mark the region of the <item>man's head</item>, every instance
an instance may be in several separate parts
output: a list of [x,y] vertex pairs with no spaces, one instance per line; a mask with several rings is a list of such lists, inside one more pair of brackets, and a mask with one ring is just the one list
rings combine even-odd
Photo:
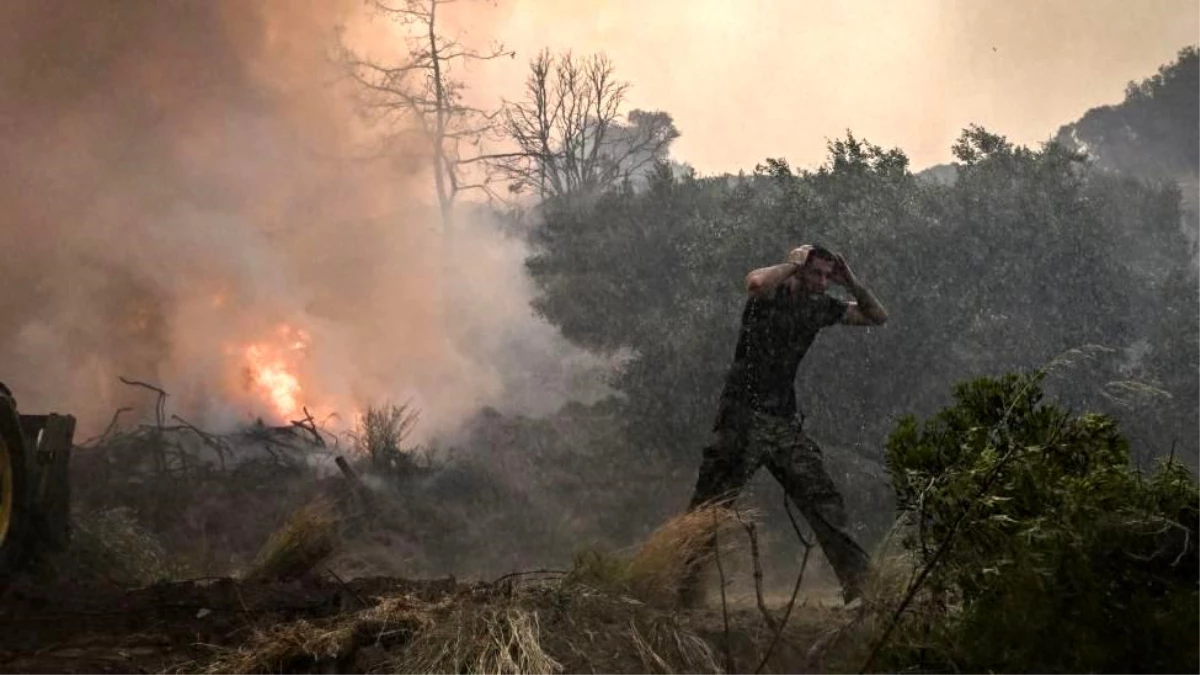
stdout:
[[813,246],[807,256],[805,263],[795,275],[803,291],[813,294],[821,294],[827,290],[830,279],[833,274],[838,262],[836,254],[822,246]]

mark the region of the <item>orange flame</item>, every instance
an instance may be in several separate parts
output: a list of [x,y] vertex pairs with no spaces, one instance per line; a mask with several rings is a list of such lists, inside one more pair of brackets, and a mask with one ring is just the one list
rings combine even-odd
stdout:
[[308,335],[302,330],[296,329],[287,324],[277,326],[275,339],[262,341],[246,346],[242,351],[248,388],[262,396],[275,414],[285,420],[295,418],[302,407],[300,397],[303,390],[296,372],[304,357],[308,344]]

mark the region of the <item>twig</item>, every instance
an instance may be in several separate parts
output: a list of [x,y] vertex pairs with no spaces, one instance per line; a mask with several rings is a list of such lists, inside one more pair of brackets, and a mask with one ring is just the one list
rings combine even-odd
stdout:
[[799,571],[787,606],[783,616],[776,629],[771,642],[754,672],[761,673],[774,651],[790,618],[802,583],[812,549],[811,543],[804,537],[797,521],[791,510],[790,500],[786,492],[784,492],[784,503],[785,509],[794,530],[804,549]]
[[[859,671],[863,673],[870,667],[898,624],[903,613],[911,603],[916,594],[948,549],[962,523],[998,479],[1002,470],[1023,446],[1014,442],[987,475],[980,487],[952,523],[946,535],[935,551],[933,556],[925,565],[910,586],[902,600],[893,613],[884,632],[872,649]],[[1030,385],[1027,385],[1017,396],[1004,415],[990,431],[988,440],[992,441],[994,436],[1007,421],[1009,415]],[[1064,414],[1058,426],[1048,439],[1046,445],[1052,444],[1070,416],[1069,412]]]
[[358,600],[363,608],[370,607],[369,603],[356,591],[352,588],[336,573],[330,567],[326,566],[325,571],[333,577],[340,585],[344,589]]
[[493,581],[488,585],[496,585],[506,580],[518,577],[540,574],[557,575],[564,575],[569,573],[569,570],[549,569],[535,569],[537,570],[517,571],[508,573],[503,575]]
[[757,604],[769,629],[778,633],[779,625],[775,618],[771,616],[766,606],[763,591],[763,573],[761,563],[759,545],[755,523],[743,520],[739,512],[736,517],[742,524],[747,533],[750,542],[751,554],[753,566],[753,575]]
[[148,389],[157,393],[158,397],[156,404],[156,417],[158,426],[162,428],[165,417],[165,400],[168,395],[164,390],[156,386],[140,381],[128,379],[119,375],[119,380],[123,383],[132,386],[136,386]]
[[158,394],[155,406],[156,425],[158,430],[153,447],[155,452],[154,456],[158,464],[157,468],[159,474],[165,473],[167,469],[165,452],[159,442],[164,424],[165,414],[165,401],[168,395],[162,388],[140,381],[128,379],[122,376],[118,376],[121,382],[128,385],[141,387],[155,392]]
[[325,442],[316,427],[314,418],[305,406],[302,409],[305,415],[305,419],[291,421],[292,425],[310,433],[313,437],[316,444],[321,447],[325,447]]
[[222,472],[226,471],[225,457],[225,453],[229,448],[226,442],[218,437],[203,431],[188,422],[176,414],[171,415],[172,420],[179,422],[183,428],[191,431],[201,438],[206,444],[217,452]]
[[729,618],[727,605],[726,580],[720,555],[719,526],[715,508],[713,514],[713,537],[715,561],[719,577],[721,596],[721,602],[724,631],[724,649],[726,665],[726,673],[736,673],[731,647]]
[[119,417],[123,413],[131,411],[131,407],[125,406],[117,409],[103,433],[86,441],[79,446],[83,447],[92,445],[94,443],[98,444],[108,438],[115,428]]

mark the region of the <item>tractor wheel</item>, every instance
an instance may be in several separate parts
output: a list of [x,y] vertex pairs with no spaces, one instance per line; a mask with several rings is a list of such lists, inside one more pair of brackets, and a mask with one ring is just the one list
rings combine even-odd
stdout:
[[15,447],[0,434],[0,583],[5,582],[21,561],[22,547],[26,534],[25,530],[28,521],[24,461],[19,446]]

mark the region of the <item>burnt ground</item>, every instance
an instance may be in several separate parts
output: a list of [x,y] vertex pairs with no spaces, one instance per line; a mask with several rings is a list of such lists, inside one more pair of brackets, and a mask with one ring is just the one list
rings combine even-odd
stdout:
[[[0,596],[0,672],[42,673],[281,672],[352,672],[441,671],[457,665],[464,672],[497,667],[478,653],[463,655],[462,663],[405,661],[404,652],[421,650],[419,637],[479,631],[482,617],[513,617],[518,606],[534,613],[539,655],[543,650],[560,672],[721,672],[732,656],[734,671],[753,671],[774,635],[753,606],[730,607],[728,634],[720,608],[664,612],[624,598],[566,588],[562,584],[458,583],[453,580],[412,581],[393,578],[362,578],[343,582],[323,577],[291,582],[255,582],[216,578],[157,584],[132,590],[100,585],[13,585]],[[817,672],[805,652],[838,625],[845,625],[849,613],[840,608],[799,606],[763,672]],[[514,639],[512,651],[528,654],[530,647]],[[528,661],[524,668],[538,669],[537,661]],[[732,644],[729,654],[716,645]]]
[[[533,569],[552,546],[533,530],[539,523],[519,497],[460,467],[409,467],[405,474],[373,476],[386,485],[372,490],[369,504],[341,474],[321,475],[311,468],[313,450],[281,430],[251,441],[264,445],[265,457],[223,466],[205,465],[193,430],[154,430],[107,437],[72,460],[74,541],[66,553],[35,576],[0,588],[0,672],[692,672],[751,671],[770,653],[762,672],[812,672],[830,665],[811,663],[810,647],[847,624],[848,612],[822,602],[798,607],[778,641],[753,600],[730,596],[727,614],[713,598],[705,609],[687,610],[658,606],[553,576],[520,576],[497,582],[460,582],[450,579],[416,580],[452,573],[489,580],[512,570]],[[332,504],[331,523],[337,550],[299,581],[252,581],[248,574],[279,532],[309,505],[325,500]],[[191,447],[187,462],[167,470],[147,460],[165,437],[182,458]],[[787,601],[772,596],[767,602],[779,617]],[[354,465],[365,476],[372,466],[360,458]]]
[[[359,609],[374,598],[391,594],[413,595],[431,601],[455,591],[454,581],[413,582],[396,579],[358,579],[343,583],[319,579],[282,583],[260,583],[221,578],[159,584],[137,589],[122,589],[109,586],[64,584],[8,587],[0,599],[0,671],[29,673],[160,672],[177,669],[190,670],[210,660],[225,648],[233,648],[247,641],[255,629],[302,619],[316,620]],[[346,663],[341,670],[357,670],[354,663]]]

